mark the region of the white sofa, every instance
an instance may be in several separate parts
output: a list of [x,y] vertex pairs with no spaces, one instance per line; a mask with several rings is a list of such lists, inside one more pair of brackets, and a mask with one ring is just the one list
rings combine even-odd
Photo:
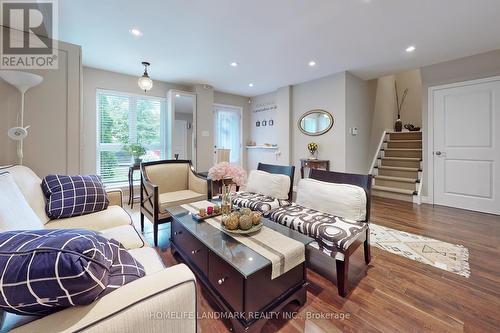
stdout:
[[[1,172],[6,171],[13,175],[15,181],[28,203],[40,220],[40,228],[56,229],[63,228],[82,228],[100,231],[107,237],[120,241],[145,268],[146,276],[130,283],[88,305],[69,308],[41,318],[6,314],[1,327],[1,332],[81,332],[170,332],[175,333],[196,332],[196,288],[194,274],[183,264],[165,268],[155,249],[150,248],[133,226],[131,217],[122,207],[122,193],[118,190],[107,192],[111,203],[105,211],[72,218],[50,221],[45,212],[45,201],[40,185],[42,180],[30,169],[23,166],[0,167]],[[0,231],[13,230],[0,221]],[[170,320],[166,314],[175,313],[176,317]],[[21,220],[19,222],[18,230],[23,229]]]

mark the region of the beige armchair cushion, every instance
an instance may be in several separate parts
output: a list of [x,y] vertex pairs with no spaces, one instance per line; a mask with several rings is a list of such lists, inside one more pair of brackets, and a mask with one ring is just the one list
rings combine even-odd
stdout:
[[189,179],[189,190],[199,193],[207,195],[208,193],[208,184],[207,180],[201,178],[196,176],[196,175],[191,172],[189,172],[188,181]]
[[165,163],[163,164],[159,164],[146,166],[145,170],[150,182],[158,186],[159,193],[164,193],[184,190],[188,190],[188,175],[190,167],[188,163]]
[[207,194],[203,193],[199,193],[191,190],[183,190],[179,191],[165,193],[161,193],[159,196],[160,212],[164,212],[167,208],[184,204],[208,199],[207,198]]
[[45,224],[45,228],[50,229],[57,229],[80,228],[94,230],[98,231],[115,227],[132,224],[131,218],[125,210],[119,206],[109,206],[106,210],[101,211],[90,214],[63,219],[52,220]]

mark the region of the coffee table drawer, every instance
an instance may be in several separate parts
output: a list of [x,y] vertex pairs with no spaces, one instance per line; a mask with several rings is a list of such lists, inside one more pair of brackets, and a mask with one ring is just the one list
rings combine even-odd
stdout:
[[183,226],[176,222],[172,222],[172,240],[175,244],[204,275],[208,275],[208,250],[204,244],[202,243],[187,231]]
[[211,284],[222,296],[236,312],[243,312],[243,307],[244,277],[231,266],[211,251],[209,253],[209,280]]

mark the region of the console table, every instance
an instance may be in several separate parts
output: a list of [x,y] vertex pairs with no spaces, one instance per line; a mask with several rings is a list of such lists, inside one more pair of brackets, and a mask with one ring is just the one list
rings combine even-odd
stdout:
[[304,178],[304,170],[305,168],[314,169],[323,169],[329,171],[330,171],[330,161],[328,160],[324,160],[314,159],[302,158],[304,159],[300,159],[301,165],[300,169],[301,177],[302,178]]
[[134,196],[134,188],[133,179],[134,171],[136,170],[140,170],[140,165],[131,165],[129,168],[128,175],[129,195],[128,205],[130,205],[132,209],[133,207],[134,199],[137,199],[141,197],[139,196]]

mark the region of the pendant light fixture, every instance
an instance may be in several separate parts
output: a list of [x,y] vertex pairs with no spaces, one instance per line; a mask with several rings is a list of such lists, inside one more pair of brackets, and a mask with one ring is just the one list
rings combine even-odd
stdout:
[[143,89],[145,93],[146,92],[152,89],[153,85],[153,81],[151,79],[148,74],[148,66],[150,66],[150,63],[148,62],[142,62],[142,65],[145,67],[143,75],[139,78],[138,83],[139,86],[142,91]]

